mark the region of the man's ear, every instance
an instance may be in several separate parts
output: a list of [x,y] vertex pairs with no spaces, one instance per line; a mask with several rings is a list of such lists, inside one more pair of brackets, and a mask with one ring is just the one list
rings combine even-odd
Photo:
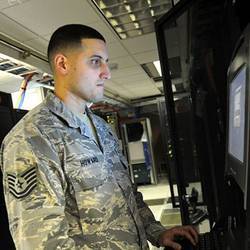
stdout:
[[59,73],[63,75],[66,75],[68,73],[69,67],[69,62],[66,56],[62,54],[57,54],[54,58],[54,62],[55,70]]

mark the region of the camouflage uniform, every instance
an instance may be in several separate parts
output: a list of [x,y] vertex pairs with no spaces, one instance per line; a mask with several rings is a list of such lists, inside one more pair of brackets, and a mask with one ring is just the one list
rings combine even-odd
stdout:
[[120,150],[117,139],[108,125],[100,118],[87,110],[88,114],[96,129],[98,141],[91,138],[89,128],[60,101],[54,94],[50,93],[43,103],[28,113],[7,136],[2,144],[0,162],[4,177],[4,191],[9,220],[10,230],[17,249],[31,250],[36,249],[134,249],[148,249],[147,238],[153,245],[158,245],[159,234],[165,230],[163,226],[155,220],[153,215],[143,200],[141,195],[132,184],[128,174],[127,163]]

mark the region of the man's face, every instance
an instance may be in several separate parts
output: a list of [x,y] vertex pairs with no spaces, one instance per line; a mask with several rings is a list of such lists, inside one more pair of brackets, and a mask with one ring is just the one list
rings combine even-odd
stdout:
[[104,41],[97,39],[82,39],[82,48],[74,49],[71,52],[68,56],[68,61],[70,66],[69,71],[67,77],[68,79],[66,87],[75,97],[90,102],[95,100],[99,100],[103,97],[104,87],[104,81],[110,78],[110,71],[108,65],[108,55],[106,45]]

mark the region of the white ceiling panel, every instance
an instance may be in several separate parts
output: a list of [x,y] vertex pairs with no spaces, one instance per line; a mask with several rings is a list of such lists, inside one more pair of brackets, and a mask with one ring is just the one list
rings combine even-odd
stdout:
[[129,76],[138,74],[142,74],[144,73],[143,69],[139,66],[134,66],[132,67],[128,67],[123,69],[119,69],[111,72],[111,79],[114,80],[120,78],[125,78]]
[[132,96],[132,94],[126,90],[123,86],[120,86],[114,83],[111,85],[106,85],[108,86],[104,88],[110,91],[115,95],[119,96],[126,99],[130,99]]
[[162,93],[157,89],[159,88],[154,87],[156,88],[142,88],[138,87],[133,89],[133,93],[135,98],[142,97],[144,97],[146,93],[147,96],[155,95],[158,95]]
[[155,50],[157,49],[157,45],[155,33],[151,33],[149,34],[143,35],[138,37],[132,38],[125,40],[120,41],[123,43],[123,44],[131,54]]
[[16,22],[5,15],[1,13],[0,14],[0,32],[12,38],[21,42],[28,40],[34,39],[36,37],[34,33],[25,28]]
[[22,3],[30,0],[0,0],[0,10],[2,10],[6,8],[12,7],[13,6],[22,4]]
[[3,13],[10,17],[14,19],[21,24],[28,27],[31,30],[37,34],[42,35],[46,35],[52,33],[55,29],[64,24],[71,23],[79,23],[86,24],[96,22],[100,20],[100,18],[96,12],[89,5],[86,0],[76,0],[72,1],[66,0],[30,0],[20,5],[16,5],[12,7],[2,10]]
[[126,49],[122,46],[120,42],[111,42],[113,43],[108,43],[107,46],[108,47],[109,59],[111,59],[124,56],[128,56],[128,53]]
[[159,60],[158,51],[159,50],[154,50],[145,52],[142,53],[138,53],[133,55],[134,59],[140,64],[151,62],[157,60]]
[[47,51],[48,41],[42,38],[37,37],[36,39],[28,40],[30,41],[25,41],[24,44],[26,44],[36,50],[44,54],[45,56],[47,53]]
[[5,8],[10,7],[9,1],[7,0],[0,0],[0,10],[4,9]]
[[129,85],[134,85],[134,83],[138,83],[139,85],[139,82],[144,83],[142,82],[146,82],[148,81],[148,77],[144,74],[137,74],[139,75],[128,76],[124,78],[115,79],[114,82],[118,83],[116,84]]
[[137,81],[129,82],[125,85],[123,85],[124,87],[132,89],[130,88],[134,88],[133,89],[138,87],[139,88],[148,88],[146,87],[151,88],[149,87],[154,86],[154,83],[150,80],[139,80]]
[[109,89],[110,88],[114,88],[117,84],[110,80],[106,80],[108,81],[105,81],[105,88]]
[[111,65],[112,63],[116,63],[118,64],[118,68],[117,71],[120,71],[122,69],[137,65],[136,61],[134,59],[133,60],[131,56],[122,56],[124,57],[115,58],[110,60]]

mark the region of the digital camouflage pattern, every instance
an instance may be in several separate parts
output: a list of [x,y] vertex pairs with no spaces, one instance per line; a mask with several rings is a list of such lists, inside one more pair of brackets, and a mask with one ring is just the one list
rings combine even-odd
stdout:
[[142,196],[131,182],[128,172],[127,163],[120,150],[118,141],[111,129],[103,120],[88,110],[87,111],[89,117],[95,127],[98,141],[92,138],[89,128],[62,103],[54,94],[50,93],[43,103],[28,113],[7,136],[2,144],[0,162],[4,178],[4,191],[9,220],[10,230],[17,249],[27,250],[42,249],[112,249],[116,250],[133,249],[148,249],[147,240],[151,241],[152,244],[157,245],[159,236],[165,229],[160,223],[156,221],[152,213],[143,201]]

